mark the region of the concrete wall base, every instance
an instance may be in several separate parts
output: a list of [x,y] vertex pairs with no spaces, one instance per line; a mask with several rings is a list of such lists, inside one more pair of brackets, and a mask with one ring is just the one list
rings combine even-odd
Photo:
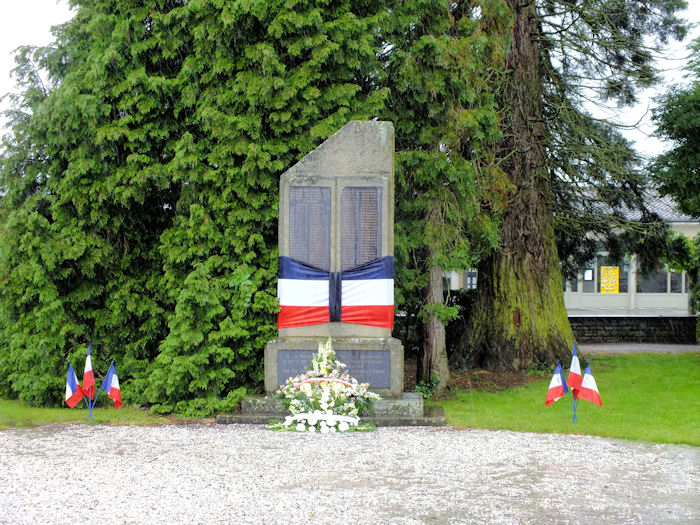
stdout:
[[608,317],[598,316],[580,317],[568,317],[576,339],[579,343],[614,343],[623,342],[681,344],[694,344],[696,335],[696,316],[672,317],[612,316]]

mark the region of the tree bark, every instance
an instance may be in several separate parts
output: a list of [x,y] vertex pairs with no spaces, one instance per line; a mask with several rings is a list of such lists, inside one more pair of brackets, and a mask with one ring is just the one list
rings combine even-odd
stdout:
[[[423,326],[423,348],[418,364],[418,380],[429,384],[435,374],[439,379],[434,391],[439,392],[445,389],[449,380],[449,371],[446,348],[445,327],[432,313]],[[429,271],[429,280],[425,292],[426,304],[443,304],[443,284],[442,267],[433,264]]]
[[508,174],[513,190],[503,217],[500,231],[501,247],[479,265],[477,300],[471,338],[470,361],[472,365],[495,370],[525,369],[541,362],[551,364],[558,358],[563,359],[569,352],[573,338],[563,300],[563,287],[552,221],[549,177],[545,161],[545,150],[540,56],[537,46],[537,27],[534,2],[520,3],[516,0],[507,0],[515,15],[511,47],[505,61],[509,75],[499,97],[504,116],[502,124],[504,133],[500,155],[504,160],[503,169]]

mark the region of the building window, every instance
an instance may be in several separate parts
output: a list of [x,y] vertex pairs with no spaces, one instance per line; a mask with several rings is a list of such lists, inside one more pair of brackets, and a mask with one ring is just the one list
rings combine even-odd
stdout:
[[595,280],[595,267],[587,266],[583,271],[583,293],[593,293],[596,291]]
[[678,272],[671,270],[670,275],[670,293],[682,293],[683,289],[683,272]]
[[663,269],[656,269],[650,272],[642,273],[640,269],[638,272],[637,287],[637,293],[668,293],[668,272]]
[[[628,293],[629,271],[629,265],[627,261],[623,261],[623,265],[619,265],[619,262],[607,256],[599,256],[596,258],[597,264],[597,272],[598,280],[596,289],[598,293],[603,293],[602,286],[607,285],[612,285],[612,288],[608,288],[608,293]],[[606,283],[602,282],[606,279]],[[616,291],[611,291],[613,289]]]
[[564,280],[566,279],[562,278],[563,282],[563,291],[566,292],[567,290],[567,283],[569,284],[570,290],[573,293],[577,292],[578,286],[578,279]]
[[476,289],[477,285],[477,269],[468,269],[464,274],[464,289]]
[[578,290],[578,279],[573,279],[569,281],[571,292],[577,292]]

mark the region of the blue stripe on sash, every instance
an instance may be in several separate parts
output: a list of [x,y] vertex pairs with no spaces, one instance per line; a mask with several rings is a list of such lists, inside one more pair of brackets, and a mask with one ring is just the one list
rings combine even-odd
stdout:
[[341,299],[342,295],[341,278],[340,272],[330,272],[329,289],[329,308],[330,322],[341,322]]
[[282,279],[322,280],[329,280],[329,273],[303,262],[284,256],[279,256],[279,266],[278,277]]
[[394,265],[394,256],[388,256],[375,259],[354,268],[347,270],[341,272],[342,280],[386,279],[393,279],[394,273],[393,269]]

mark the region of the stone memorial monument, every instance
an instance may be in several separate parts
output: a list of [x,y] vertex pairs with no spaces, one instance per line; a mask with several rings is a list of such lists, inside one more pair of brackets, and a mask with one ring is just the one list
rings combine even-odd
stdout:
[[391,336],[394,320],[393,280],[394,130],[391,122],[351,121],[282,175],[280,183],[278,296],[280,307],[278,318],[278,337],[267,345],[264,356],[266,396],[250,397],[242,401],[241,414],[217,416],[219,423],[261,423],[287,415],[281,402],[271,396],[287,379],[303,373],[310,364],[319,344],[331,337],[336,354],[349,373],[383,398],[375,403],[374,412],[361,417],[380,425],[437,425],[446,424],[441,407],[424,407],[420,394],[403,392],[404,357],[402,344]]
[[391,122],[366,122],[352,121],[282,175],[280,185],[279,242],[280,265],[278,291],[281,310],[278,319],[279,337],[267,345],[265,356],[265,390],[271,394],[288,378],[303,373],[320,343],[330,336],[339,359],[348,366],[348,372],[383,397],[400,397],[403,391],[403,348],[400,341],[391,337],[394,316],[393,295],[393,216],[394,200],[393,177],[394,134]]

